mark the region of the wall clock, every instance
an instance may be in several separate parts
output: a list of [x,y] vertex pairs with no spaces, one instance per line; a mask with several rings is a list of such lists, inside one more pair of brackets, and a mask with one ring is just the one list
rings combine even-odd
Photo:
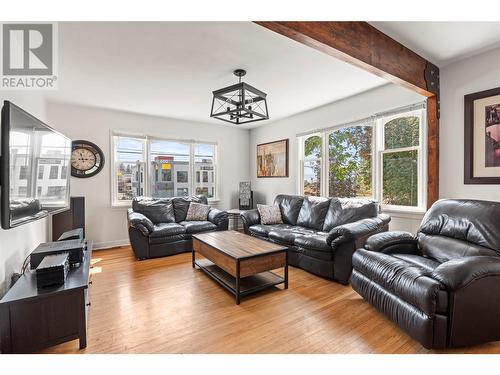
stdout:
[[71,165],[71,174],[73,177],[84,178],[91,177],[100,172],[104,165],[104,156],[102,151],[98,146],[91,142],[83,140],[76,140],[72,142]]

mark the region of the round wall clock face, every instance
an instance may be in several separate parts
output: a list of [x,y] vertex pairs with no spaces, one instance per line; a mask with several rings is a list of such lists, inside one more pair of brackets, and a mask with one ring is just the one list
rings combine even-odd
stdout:
[[84,178],[96,175],[104,167],[104,156],[102,150],[96,145],[88,141],[80,140],[72,141],[71,166],[71,176]]

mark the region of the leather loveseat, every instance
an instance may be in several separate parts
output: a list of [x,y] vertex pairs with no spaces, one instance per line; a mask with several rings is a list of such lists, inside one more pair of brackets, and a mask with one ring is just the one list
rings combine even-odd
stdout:
[[367,240],[365,248],[356,251],[353,257],[354,269],[351,282],[356,291],[401,328],[427,348],[442,349],[500,340],[500,203],[494,202],[467,200],[442,200],[435,203],[425,215],[416,236],[405,232],[389,232],[375,235]]
[[274,204],[280,207],[283,224],[267,225],[261,224],[259,213],[256,209],[245,211],[241,214],[245,233],[288,247],[288,263],[293,266],[299,267],[314,274],[337,281],[344,284],[348,284],[352,269],[352,255],[356,249],[364,245],[366,238],[376,233],[387,231],[390,217],[384,214],[379,214],[379,205],[374,201],[362,199],[350,199],[309,197],[290,195],[279,195],[274,199]]
[[133,198],[132,206],[127,213],[129,238],[135,255],[138,259],[142,259],[177,254],[183,252],[188,252],[192,250],[192,234],[203,232],[227,230],[228,226],[228,213],[211,207],[206,221],[185,221],[189,206],[191,201],[199,203],[207,204],[207,198],[201,195],[192,197],[160,198],[156,199],[144,197]]

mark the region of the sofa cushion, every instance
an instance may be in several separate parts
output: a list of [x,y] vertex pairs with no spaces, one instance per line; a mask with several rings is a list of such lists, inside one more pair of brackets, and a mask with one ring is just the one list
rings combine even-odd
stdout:
[[390,293],[402,299],[408,303],[416,307],[430,317],[434,316],[436,312],[441,312],[446,311],[447,301],[447,294],[441,290],[441,283],[431,277],[432,271],[429,270],[429,264],[421,265],[416,263],[415,259],[409,260],[381,253],[360,249],[355,252],[353,256],[353,265],[355,270]]
[[441,263],[454,259],[469,256],[498,256],[498,253],[494,250],[462,240],[439,235],[427,235],[421,232],[418,235],[418,245],[423,255],[436,260]]
[[155,199],[144,197],[138,197],[133,199],[132,203],[132,207],[134,211],[142,214],[151,220],[154,224],[163,223],[171,223],[175,222],[174,212],[171,199],[165,198]]
[[270,231],[277,228],[290,228],[294,226],[287,224],[263,225],[264,224],[257,224],[249,227],[249,230],[250,234],[259,236],[263,237],[267,237]]
[[[500,233],[498,225],[500,221],[500,202],[493,202],[474,200],[452,199],[446,199],[434,203],[429,211],[425,214],[420,227],[419,232],[431,236],[439,236],[453,239],[493,250],[500,254]],[[458,245],[459,242],[454,243]]]
[[208,221],[183,221],[179,223],[179,224],[185,228],[186,232],[186,233],[191,234],[208,231],[212,231],[217,229],[216,225]]
[[172,202],[174,211],[175,218],[175,222],[179,223],[186,220],[187,213],[191,202],[202,203],[206,204],[206,200],[204,203],[199,197],[194,196],[192,197],[180,197],[172,198]]
[[301,209],[303,203],[304,197],[300,196],[290,195],[284,195],[282,194],[275,197],[274,203],[280,207],[283,222],[286,224],[296,225],[299,213]]
[[280,209],[278,205],[267,205],[257,204],[257,209],[260,216],[261,224],[266,225],[279,224],[283,223]]
[[332,252],[332,247],[328,245],[326,240],[327,238],[327,234],[323,232],[319,233],[301,236],[296,238],[294,242],[294,246],[321,251]]
[[207,221],[209,212],[210,210],[210,206],[203,204],[195,202],[190,202],[185,221]]
[[281,227],[275,228],[270,231],[268,235],[268,238],[275,242],[287,245],[294,245],[295,240],[299,237],[306,235],[310,235],[316,233],[315,231],[311,229],[298,226],[291,226],[287,228]]
[[316,197],[305,197],[301,208],[299,214],[297,221],[297,225],[308,228],[312,228],[318,230],[322,230],[323,228],[325,217],[329,208],[330,204],[330,200],[328,198]]
[[189,240],[191,235],[186,234],[184,233],[185,234],[180,234],[167,236],[159,237],[149,237],[149,243],[152,245],[156,245],[161,244],[170,243]]
[[186,229],[182,225],[175,223],[159,223],[161,224],[154,225],[154,229],[152,233],[151,232],[150,237],[161,237],[172,236],[186,233]]
[[378,212],[378,204],[372,200],[355,198],[331,198],[329,207],[324,221],[323,230],[327,232],[337,226],[363,219],[377,216]]
[[[303,257],[312,258],[317,261],[317,260],[326,261],[333,261],[334,257],[333,251],[327,251],[301,247],[293,246],[289,246],[289,260],[293,258],[293,255],[300,255],[301,259]],[[330,263],[329,266],[333,268],[333,267]]]

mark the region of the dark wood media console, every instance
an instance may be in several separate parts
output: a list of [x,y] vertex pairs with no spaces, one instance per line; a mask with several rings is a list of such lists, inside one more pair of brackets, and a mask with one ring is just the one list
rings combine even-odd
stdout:
[[42,289],[37,288],[35,271],[28,269],[0,301],[0,347],[2,353],[31,353],[47,347],[75,339],[79,339],[80,348],[86,348],[86,334],[88,309],[90,305],[88,288],[90,283],[90,269],[92,250],[92,241],[86,241],[86,248],[83,261],[79,267],[73,268],[69,271],[64,285]]

